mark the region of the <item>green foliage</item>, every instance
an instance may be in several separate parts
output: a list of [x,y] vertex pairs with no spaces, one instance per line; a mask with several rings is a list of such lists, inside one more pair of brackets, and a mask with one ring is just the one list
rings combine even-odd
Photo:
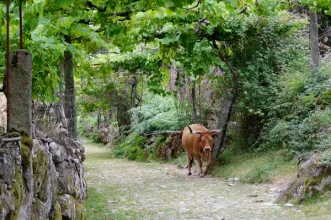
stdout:
[[327,151],[322,154],[321,161],[326,164],[331,164],[331,151],[329,150]]
[[189,114],[190,110],[180,109],[176,107],[176,103],[173,97],[165,97],[157,96],[151,97],[149,94],[145,100],[149,100],[140,107],[134,108],[130,110],[132,117],[132,130],[141,134],[156,131],[164,131],[171,130],[169,131],[181,130],[185,125],[190,124],[191,120],[191,114]]
[[77,129],[78,133],[80,136],[84,136],[88,138],[91,138],[94,140],[96,139],[92,138],[93,135],[93,133],[95,133],[97,129],[97,116],[93,115],[94,114],[90,114],[84,117],[81,115],[78,116],[77,121],[78,121],[77,125]]
[[262,137],[263,143],[261,146],[262,149],[271,148],[285,148],[291,154],[303,152],[316,148],[326,148],[330,147],[331,141],[331,137],[328,130],[331,126],[331,111],[329,101],[329,96],[330,84],[329,79],[331,75],[330,69],[324,67],[327,63],[322,62],[322,66],[318,75],[313,80],[309,71],[301,73],[301,80],[298,80],[298,74],[287,74],[280,78],[277,85],[279,93],[273,99],[273,103],[270,107],[269,111],[268,120],[265,125]]
[[146,161],[146,155],[144,151],[144,150],[139,147],[133,146],[134,147],[129,146],[131,147],[127,147],[126,152],[124,154],[125,157],[130,160],[136,160],[141,162]]
[[[54,93],[58,91],[59,83],[59,66],[63,61],[63,54],[66,49],[70,50],[74,54],[75,64],[83,62],[86,58],[86,54],[95,51],[102,46],[106,46],[105,42],[101,39],[101,35],[87,22],[81,22],[87,18],[94,20],[94,11],[86,5],[84,0],[57,1],[33,0],[28,1],[22,1],[23,12],[23,48],[29,50],[33,55],[33,98],[38,98],[39,100],[54,101],[58,99]],[[11,50],[18,49],[19,35],[18,2],[11,2],[10,13],[11,20],[10,23],[10,42]],[[0,3],[0,40],[5,43],[5,12],[5,6],[3,2]],[[3,43],[0,49],[0,55],[4,57],[5,48]],[[0,63],[0,67],[5,67],[3,58]],[[79,75],[81,71],[78,69],[75,75]]]
[[302,0],[299,2],[301,2],[306,5],[313,10],[322,11],[326,12],[324,13],[330,15],[331,15],[331,5],[329,0]]
[[146,151],[149,156],[148,159],[151,160],[159,160],[161,159],[160,150],[161,147],[164,146],[167,136],[168,135],[159,135],[155,137],[155,141],[151,145],[146,147]]
[[141,134],[134,132],[132,132],[123,140],[119,143],[114,146],[112,150],[115,157],[126,158],[130,160],[135,160],[142,161],[140,162],[146,161],[147,157],[146,153],[144,150],[145,138],[139,135]]

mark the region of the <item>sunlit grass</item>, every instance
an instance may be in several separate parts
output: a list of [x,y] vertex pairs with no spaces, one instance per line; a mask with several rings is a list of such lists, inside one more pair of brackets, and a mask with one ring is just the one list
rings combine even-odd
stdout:
[[222,165],[218,167],[214,168],[212,174],[218,177],[231,178],[240,178],[241,182],[248,183],[266,183],[277,182],[279,178],[286,179],[296,177],[297,168],[296,161],[290,160],[286,154],[280,151],[276,152],[243,153],[235,153],[230,149],[225,151],[220,160]]

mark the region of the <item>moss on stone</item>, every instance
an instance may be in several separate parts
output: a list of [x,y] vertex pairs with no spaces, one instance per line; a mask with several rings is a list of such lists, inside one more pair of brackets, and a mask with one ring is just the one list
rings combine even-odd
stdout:
[[38,197],[42,202],[46,202],[48,198],[48,196],[50,196],[47,190],[47,185],[49,184],[49,180],[48,176],[45,176],[45,178],[41,187]]
[[53,195],[52,202],[53,204],[56,203],[56,202],[58,198],[57,184],[55,183],[53,183],[52,186],[52,191]]
[[77,201],[78,197],[78,189],[79,191],[78,186],[75,186],[75,189],[74,187],[72,195]]
[[41,176],[44,177],[46,172],[48,169],[48,159],[47,154],[46,156],[42,150],[38,150],[36,153],[37,156],[33,158],[33,168],[34,176],[37,177]]
[[30,148],[26,146],[26,145],[22,143],[21,148],[22,162],[23,172],[25,172],[28,168],[30,166],[31,160],[30,158],[31,152]]
[[86,218],[86,211],[83,204],[79,203],[80,202],[76,201],[76,219],[79,220],[85,220]]
[[62,217],[61,206],[57,201],[54,206],[54,218],[52,219],[57,220],[62,220]]
[[330,165],[318,163],[314,163],[310,164],[301,172],[301,177],[291,184],[282,194],[277,200],[279,202],[287,202],[289,201],[295,203],[300,203],[309,200],[313,197],[317,196],[326,191],[331,190],[331,183],[326,182],[321,185],[323,180],[325,180],[331,176],[331,169]]
[[48,167],[48,159],[42,150],[38,150],[36,153],[36,155],[33,159],[33,169],[34,173],[40,173],[40,171],[44,171],[46,169],[39,169],[42,168],[46,167],[46,164]]
[[19,136],[21,136],[19,132],[14,131],[7,134],[8,139],[9,138],[21,137]]
[[10,218],[11,220],[15,220],[18,219],[19,211],[23,203],[24,197],[24,185],[22,176],[20,170],[20,166],[16,166],[15,171],[14,180],[10,192],[14,199],[14,209],[10,214]]
[[[4,184],[0,184],[0,195],[3,195],[5,191],[5,185]],[[0,203],[0,211],[2,207],[1,206],[2,203]]]
[[23,137],[22,135],[21,143],[31,149],[33,145],[33,141],[32,138],[29,137],[25,135]]
[[45,187],[48,183],[48,177],[47,175],[48,171],[49,159],[40,148],[36,153],[36,157],[33,158],[33,169],[34,177],[33,175],[34,181],[34,191],[38,193],[39,191],[38,198],[42,201],[46,201],[48,196],[46,191],[46,187]]

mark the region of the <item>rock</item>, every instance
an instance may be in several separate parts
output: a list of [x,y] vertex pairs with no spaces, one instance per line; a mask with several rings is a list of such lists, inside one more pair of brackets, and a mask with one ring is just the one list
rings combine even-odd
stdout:
[[75,199],[71,195],[65,194],[66,195],[59,196],[58,201],[60,205],[61,209],[61,215],[64,216],[68,219],[76,219],[76,203]]
[[68,161],[63,161],[63,162],[56,164],[56,170],[59,174],[59,176],[57,179],[58,189],[58,193],[61,194],[73,194],[75,186],[74,184],[75,170],[75,166],[72,162]]
[[254,194],[253,195],[249,195],[246,197],[258,197],[258,195]]
[[53,160],[55,164],[57,164],[63,162],[68,156],[67,157],[67,152],[65,148],[61,145],[57,145],[58,149],[54,151],[53,149],[51,152],[53,156]]
[[56,152],[59,148],[59,147],[55,142],[51,142],[50,144],[49,142],[49,149],[52,154],[54,154],[54,152]]
[[77,165],[78,163],[79,165],[80,161],[79,159],[73,159],[73,163],[74,161]]
[[22,144],[21,148],[22,160],[23,180],[25,184],[24,185],[24,192],[25,196],[24,197],[22,206],[21,206],[18,218],[23,220],[25,219],[29,219],[28,217],[32,215],[31,205],[33,201],[33,195],[34,197],[33,190],[34,184],[33,177],[32,156],[32,154],[30,148]]
[[294,203],[299,203],[305,199],[305,198],[310,197],[316,194],[320,194],[325,192],[331,190],[331,164],[323,163],[320,159],[322,154],[315,154],[310,157],[307,161],[303,163],[297,174],[297,179],[292,182],[286,186],[285,190],[281,193],[277,199],[278,202],[288,202],[290,201]]
[[[31,219],[39,220],[43,219],[47,219],[46,216],[46,209],[44,203],[38,199],[35,199],[32,204],[32,212]],[[30,218],[25,218],[28,219]]]
[[52,159],[52,155],[41,145],[35,145],[34,147],[36,155],[33,158],[33,163],[34,185],[34,198],[38,198],[43,203],[45,207],[46,213],[49,213],[51,209],[55,199],[57,193],[56,176],[56,171],[54,163]]
[[235,184],[240,183],[240,179],[238,178],[229,178],[228,181],[230,184]]

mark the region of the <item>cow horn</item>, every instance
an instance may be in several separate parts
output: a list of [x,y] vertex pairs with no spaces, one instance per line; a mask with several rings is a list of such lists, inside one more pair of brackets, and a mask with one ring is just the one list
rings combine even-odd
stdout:
[[191,134],[202,134],[202,132],[200,131],[191,131],[193,130],[189,127],[191,126],[187,126],[189,129]]
[[189,128],[191,135],[192,133],[192,128],[191,130],[190,126],[186,126]]

